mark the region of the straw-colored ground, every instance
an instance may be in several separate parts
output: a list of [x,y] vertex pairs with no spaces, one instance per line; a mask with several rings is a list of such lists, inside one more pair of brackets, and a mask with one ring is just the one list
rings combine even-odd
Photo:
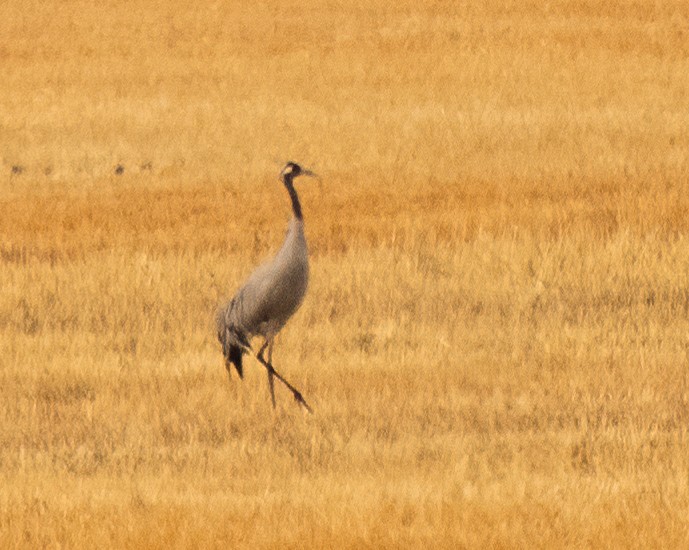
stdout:
[[[689,543],[689,8],[685,0],[650,2],[567,1],[369,2],[118,2],[94,7],[92,2],[7,0],[0,4],[0,472],[0,547],[248,547],[650,547],[681,548]],[[320,171],[324,182],[299,184],[312,254],[312,282],[306,301],[279,339],[274,362],[317,409],[306,417],[281,387],[275,413],[270,406],[265,373],[249,359],[246,380],[228,382],[213,328],[214,312],[258,263],[279,247],[289,214],[288,199],[275,176],[288,158]]]

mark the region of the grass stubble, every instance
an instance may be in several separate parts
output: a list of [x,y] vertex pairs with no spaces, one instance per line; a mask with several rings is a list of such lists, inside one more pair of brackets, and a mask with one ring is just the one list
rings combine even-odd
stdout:
[[[5,82],[0,98],[0,547],[16,547],[683,547],[689,542],[689,379],[689,224],[689,111],[689,10],[684,2],[591,2],[523,3],[519,2],[330,4],[322,2],[196,5],[131,1],[126,6],[10,1],[0,6],[0,54]],[[251,362],[244,383],[228,382],[213,331],[213,311],[258,263],[280,245],[289,211],[273,158],[298,160],[321,173],[324,184],[300,184],[312,257],[311,289],[302,308],[279,337],[275,363],[317,409],[308,417],[278,388],[278,409],[272,412],[263,369]]]

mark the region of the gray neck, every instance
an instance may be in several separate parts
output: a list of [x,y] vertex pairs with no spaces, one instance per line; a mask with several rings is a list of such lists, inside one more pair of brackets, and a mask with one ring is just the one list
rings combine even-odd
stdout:
[[303,220],[303,217],[301,207],[297,193],[294,187],[292,182],[293,178],[291,175],[285,175],[283,178],[283,182],[290,196],[292,203],[292,207],[295,218],[299,220]]

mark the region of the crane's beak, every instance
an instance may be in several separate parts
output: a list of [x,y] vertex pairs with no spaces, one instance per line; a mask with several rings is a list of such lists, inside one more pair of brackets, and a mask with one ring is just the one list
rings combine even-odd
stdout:
[[301,174],[300,175],[308,176],[313,178],[317,180],[319,187],[319,188],[322,192],[322,187],[323,183],[321,177],[317,174],[311,171],[312,170],[304,169],[302,168]]

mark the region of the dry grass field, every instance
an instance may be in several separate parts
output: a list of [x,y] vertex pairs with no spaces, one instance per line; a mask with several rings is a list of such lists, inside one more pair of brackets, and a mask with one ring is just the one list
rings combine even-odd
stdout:
[[[686,0],[419,1],[113,2],[5,0],[0,4],[0,478],[0,548],[463,548],[680,548],[689,546],[689,10]],[[282,387],[277,388],[278,409],[272,411],[264,371],[250,359],[244,381],[228,380],[214,332],[214,313],[258,263],[279,248],[289,216],[288,198],[276,175],[289,158],[320,172],[324,182],[299,181],[311,254],[311,285],[305,303],[277,340],[275,364],[304,394],[317,413],[305,416]]]

